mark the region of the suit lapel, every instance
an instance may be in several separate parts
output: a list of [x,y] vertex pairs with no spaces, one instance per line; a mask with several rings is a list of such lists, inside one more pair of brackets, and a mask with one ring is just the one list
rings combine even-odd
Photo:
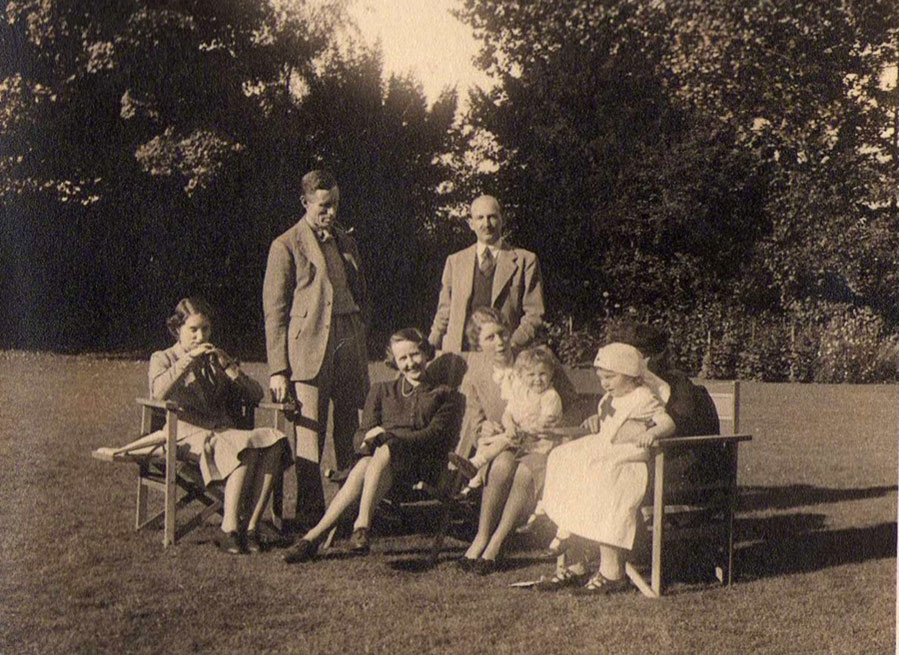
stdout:
[[349,264],[357,272],[360,268],[360,264],[356,260],[352,246],[352,242],[344,230],[334,227],[333,231],[338,249],[345,263]]
[[504,243],[498,254],[491,295],[491,304],[495,302],[514,274],[518,266],[518,257],[514,250]]
[[312,229],[303,217],[297,225],[297,242],[299,248],[316,270],[323,271],[327,268],[323,253],[316,237]]
[[[454,273],[454,288],[453,295],[455,298],[464,299],[466,303],[470,297],[472,292],[475,262],[476,262],[476,244],[462,251],[460,257],[460,265]],[[463,306],[462,310],[463,316],[466,310]]]

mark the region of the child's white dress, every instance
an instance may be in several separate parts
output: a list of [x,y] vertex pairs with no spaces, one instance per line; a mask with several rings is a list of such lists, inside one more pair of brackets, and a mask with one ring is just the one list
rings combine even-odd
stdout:
[[614,438],[627,420],[647,422],[665,411],[660,400],[644,385],[622,397],[613,399],[608,393],[599,401],[599,432],[554,448],[549,454],[543,498],[543,508],[559,529],[601,543],[625,549],[632,549],[636,529],[637,514],[646,489],[648,477],[647,464],[649,450],[632,443],[615,443]]

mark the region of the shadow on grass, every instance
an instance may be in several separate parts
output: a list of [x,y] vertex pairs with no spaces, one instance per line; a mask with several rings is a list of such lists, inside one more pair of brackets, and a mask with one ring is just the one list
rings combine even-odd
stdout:
[[897,492],[897,485],[850,489],[829,488],[798,484],[774,487],[761,487],[757,486],[741,487],[737,511],[749,511],[773,509],[784,509],[803,506],[859,500],[881,497]]
[[825,516],[820,514],[792,514],[764,518],[738,519],[736,529],[740,539],[754,542],[735,550],[735,569],[738,579],[753,579],[816,571],[845,564],[861,563],[871,560],[895,557],[897,552],[897,522],[888,522],[866,527],[834,530],[824,530]]
[[[393,560],[388,563],[389,568],[399,571],[415,573],[420,573],[430,571],[446,563],[452,564],[461,556],[460,552],[446,558],[448,552],[444,551],[436,566],[432,566],[427,556],[410,557]],[[545,564],[551,560],[540,557],[510,557],[499,560],[498,571],[512,571],[530,567],[536,564]]]
[[411,573],[422,573],[434,570],[436,567],[432,565],[428,557],[414,557],[412,558],[405,558],[391,561],[387,564],[393,570]]

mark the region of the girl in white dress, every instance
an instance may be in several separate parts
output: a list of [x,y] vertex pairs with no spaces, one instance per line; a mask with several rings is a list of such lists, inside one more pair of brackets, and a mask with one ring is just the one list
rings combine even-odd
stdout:
[[[634,347],[620,343],[613,343],[599,349],[594,363],[605,394],[598,404],[598,415],[585,423],[593,428],[593,433],[554,449],[548,459],[542,508],[563,533],[576,535],[567,551],[574,563],[537,586],[542,591],[587,583],[580,591],[584,593],[607,593],[625,588],[624,565],[626,553],[633,547],[639,508],[647,486],[649,448],[656,439],[674,433],[674,423],[665,412],[664,405],[643,382],[644,359]],[[595,575],[587,581],[588,548],[583,547],[585,541],[599,543],[600,565]]]

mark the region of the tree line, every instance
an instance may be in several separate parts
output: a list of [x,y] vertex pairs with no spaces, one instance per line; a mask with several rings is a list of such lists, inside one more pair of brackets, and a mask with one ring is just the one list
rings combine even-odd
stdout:
[[318,2],[22,0],[8,3],[0,31],[0,204],[2,211],[0,346],[64,350],[139,350],[163,345],[163,319],[179,296],[199,293],[221,308],[223,329],[249,355],[262,355],[260,286],[269,242],[299,217],[298,179],[309,167],[328,166],[342,183],[341,218],[361,243],[376,305],[372,342],[401,323],[428,326],[445,255],[470,241],[462,217],[467,200],[484,191],[503,199],[511,240],[540,254],[549,298],[551,342],[568,362],[586,358],[611,318],[631,317],[663,324],[671,331],[682,367],[712,375],[804,380],[874,380],[890,375],[883,356],[899,324],[899,212],[896,205],[899,12],[888,0],[846,0],[836,3],[771,0],[554,0],[459,0],[458,17],[472,27],[483,48],[476,63],[497,81],[493,89],[473,91],[463,112],[451,88],[430,105],[416,79],[385,75],[379,52],[353,39],[344,1]]

